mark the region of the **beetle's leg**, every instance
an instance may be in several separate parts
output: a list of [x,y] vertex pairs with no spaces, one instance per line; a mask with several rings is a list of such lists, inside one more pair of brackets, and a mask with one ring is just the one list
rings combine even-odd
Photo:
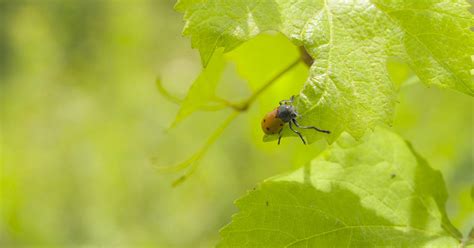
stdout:
[[281,100],[279,103],[280,105],[285,104],[289,104],[293,103],[294,99],[294,95],[288,100]]
[[283,127],[282,130],[281,128],[279,132],[278,145],[280,145],[280,141],[282,137],[281,133],[282,134]]
[[298,128],[307,129],[313,129],[317,131],[329,134],[331,132],[327,130],[323,130],[313,126],[300,126],[296,120],[297,119],[292,119],[292,121]]
[[306,145],[306,143],[300,132],[299,132],[294,129],[293,130],[292,124],[293,123],[289,122],[289,126],[291,130],[299,136],[304,144]]

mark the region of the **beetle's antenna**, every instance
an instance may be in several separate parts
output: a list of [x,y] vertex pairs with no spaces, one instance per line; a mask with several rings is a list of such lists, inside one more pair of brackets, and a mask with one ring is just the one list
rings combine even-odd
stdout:
[[296,120],[297,119],[292,119],[292,121],[298,128],[307,129],[313,129],[320,132],[329,134],[331,132],[327,130],[323,130],[313,126],[300,126]]
[[292,124],[293,123],[289,122],[289,126],[291,130],[299,136],[304,144],[306,145],[306,143],[300,132],[299,132],[294,129],[293,130]]

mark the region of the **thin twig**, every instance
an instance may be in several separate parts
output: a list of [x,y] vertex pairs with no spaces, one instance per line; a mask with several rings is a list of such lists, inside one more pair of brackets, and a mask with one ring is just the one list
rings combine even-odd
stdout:
[[[155,82],[156,82],[156,86],[158,90],[167,100],[176,104],[181,105],[185,100],[174,95],[164,88],[163,84],[160,78],[157,78]],[[231,107],[229,102],[225,103],[221,101],[216,100],[217,104],[209,104],[199,107],[200,110],[207,111],[216,111],[221,110],[230,106]]]
[[301,62],[301,58],[299,56],[298,58],[283,70],[281,71],[273,77],[252,94],[246,101],[242,104],[241,111],[243,111],[247,110],[250,105],[257,99],[259,95],[265,91],[268,88],[282,76],[289,71],[295,67]]
[[172,185],[173,187],[177,186],[183,182],[190,176],[194,173],[200,161],[200,160],[210,147],[222,134],[224,131],[240,113],[236,111],[232,111],[234,112],[230,115],[228,117],[214,132],[208,139],[202,148],[196,154],[192,156],[191,161],[189,159],[189,170],[182,176],[173,182]]
[[160,78],[157,78],[155,82],[158,90],[161,94],[171,102],[178,104],[181,104],[184,100],[179,98],[179,97],[173,95],[165,89]]
[[[194,173],[199,164],[200,160],[206,153],[210,147],[221,135],[224,131],[237,116],[241,113],[247,110],[251,105],[259,96],[282,76],[289,71],[298,65],[302,61],[300,57],[293,62],[284,69],[274,76],[251,95],[247,99],[247,100],[240,104],[236,104],[228,101],[224,99],[217,97],[214,98],[215,101],[221,103],[225,106],[231,107],[234,111],[214,132],[208,139],[202,148],[196,153],[188,159],[181,163],[174,166],[162,167],[158,170],[165,171],[178,171],[189,167],[188,171],[183,175],[173,182],[172,186],[175,187],[182,183],[190,176]],[[157,81],[157,85],[162,87],[160,82],[159,84]]]

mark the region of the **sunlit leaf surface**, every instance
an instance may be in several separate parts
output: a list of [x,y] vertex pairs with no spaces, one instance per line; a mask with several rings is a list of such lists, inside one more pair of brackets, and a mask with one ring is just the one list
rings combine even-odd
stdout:
[[[470,71],[472,67],[471,55],[474,54],[474,34],[469,30],[474,23],[473,17],[467,10],[468,6],[466,2],[457,0],[401,1],[375,0],[371,1],[313,0],[288,1],[284,0],[269,0],[221,1],[183,0],[178,2],[176,9],[183,12],[186,22],[184,34],[191,37],[192,43],[200,52],[203,63],[206,66],[216,48],[223,48],[228,51],[263,32],[273,30],[283,33],[297,45],[304,45],[315,60],[305,85],[296,104],[302,116],[300,122],[307,125],[314,125],[332,132],[327,140],[334,141],[344,130],[357,138],[362,137],[366,130],[380,123],[391,124],[396,98],[396,88],[389,79],[386,64],[388,58],[397,57],[409,65],[423,83],[457,90],[470,95],[474,95],[474,86]],[[319,133],[308,131],[303,132],[310,142],[323,137]]]
[[439,172],[431,169],[427,163],[414,152],[410,145],[398,136],[384,129],[377,129],[373,134],[368,135],[360,144],[348,135],[344,135],[328,150],[313,160],[311,164],[288,174],[270,179],[238,201],[239,213],[234,216],[231,223],[221,231],[220,247],[394,247],[457,247],[460,234],[447,220],[444,206],[447,196],[444,182]]

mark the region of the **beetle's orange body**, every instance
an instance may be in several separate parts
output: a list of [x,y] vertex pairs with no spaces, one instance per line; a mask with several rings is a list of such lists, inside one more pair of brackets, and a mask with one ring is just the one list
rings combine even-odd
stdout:
[[283,120],[277,117],[278,109],[279,108],[277,108],[272,111],[266,114],[261,123],[261,125],[262,129],[265,134],[275,134],[279,132],[283,127],[284,123],[285,124]]
[[296,119],[299,115],[294,105],[293,107],[294,95],[288,100],[283,100],[279,102],[280,106],[270,112],[266,114],[261,123],[261,126],[264,133],[270,135],[278,133],[279,134],[278,141],[279,145],[282,137],[282,133],[281,132],[285,124],[288,123],[290,129],[299,136],[303,143],[303,144],[307,144],[300,132],[294,129],[292,125],[302,129],[312,129],[316,131],[329,134],[331,132],[327,130],[323,130],[313,126],[300,126]]

